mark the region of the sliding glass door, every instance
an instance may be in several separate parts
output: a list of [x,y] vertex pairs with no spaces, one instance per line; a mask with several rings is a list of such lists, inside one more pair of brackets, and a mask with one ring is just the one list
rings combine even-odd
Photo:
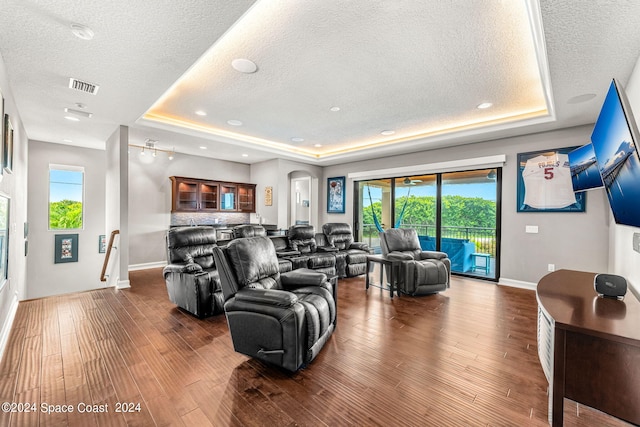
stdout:
[[480,170],[446,173],[442,174],[441,197],[441,211],[440,246],[441,250],[448,253],[452,263],[452,272],[462,273],[479,277],[496,278],[496,270],[498,237],[498,169],[484,169]]
[[356,183],[356,234],[360,240],[368,243],[376,253],[380,253],[378,232],[390,228],[413,228],[417,230],[422,250],[436,250],[446,252],[451,260],[453,273],[496,280],[499,269],[499,204],[501,169],[492,168],[479,170],[454,172],[362,181]]

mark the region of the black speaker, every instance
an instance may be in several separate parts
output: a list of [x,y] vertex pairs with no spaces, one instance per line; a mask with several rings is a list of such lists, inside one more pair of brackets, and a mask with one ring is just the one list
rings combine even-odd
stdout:
[[627,281],[621,276],[609,274],[596,274],[594,281],[594,287],[597,293],[605,297],[618,298],[623,297],[627,291]]

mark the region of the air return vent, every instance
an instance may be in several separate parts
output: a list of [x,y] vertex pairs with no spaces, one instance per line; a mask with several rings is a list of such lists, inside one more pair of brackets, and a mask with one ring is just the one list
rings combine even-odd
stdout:
[[87,93],[95,95],[99,89],[99,85],[94,84],[86,82],[72,78],[70,77],[69,88],[81,91]]

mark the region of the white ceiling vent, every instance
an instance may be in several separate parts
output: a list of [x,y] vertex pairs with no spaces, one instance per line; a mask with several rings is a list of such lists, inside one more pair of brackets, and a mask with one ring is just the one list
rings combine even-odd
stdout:
[[99,85],[94,84],[86,82],[72,78],[70,77],[69,88],[81,91],[87,93],[95,95],[99,89]]

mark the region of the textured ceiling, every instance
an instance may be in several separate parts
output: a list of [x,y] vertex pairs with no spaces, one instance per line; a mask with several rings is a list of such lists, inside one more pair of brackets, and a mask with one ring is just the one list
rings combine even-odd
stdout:
[[[213,1],[165,2],[0,0],[0,47],[16,102],[30,139],[100,148],[119,124],[129,125],[132,143],[143,144],[146,138],[158,140],[158,146],[186,153],[250,163],[277,157],[291,158],[323,165],[504,137],[595,122],[611,77],[625,84],[640,52],[640,1],[539,1],[461,0],[452,2],[432,1],[255,1]],[[101,85],[97,96],[68,89],[69,76]],[[64,119],[64,108],[74,108],[81,102],[94,117],[73,123]],[[259,68],[254,74],[240,74],[230,66],[234,58],[250,58]],[[90,42],[73,37],[68,27],[74,22],[89,26],[96,35]],[[576,104],[574,97],[594,93],[594,98]],[[482,111],[474,107],[487,100],[493,107]],[[243,126],[230,126],[227,120],[241,120]],[[205,118],[195,115],[196,109],[208,112]],[[383,130],[395,130],[393,136],[380,135]]]

